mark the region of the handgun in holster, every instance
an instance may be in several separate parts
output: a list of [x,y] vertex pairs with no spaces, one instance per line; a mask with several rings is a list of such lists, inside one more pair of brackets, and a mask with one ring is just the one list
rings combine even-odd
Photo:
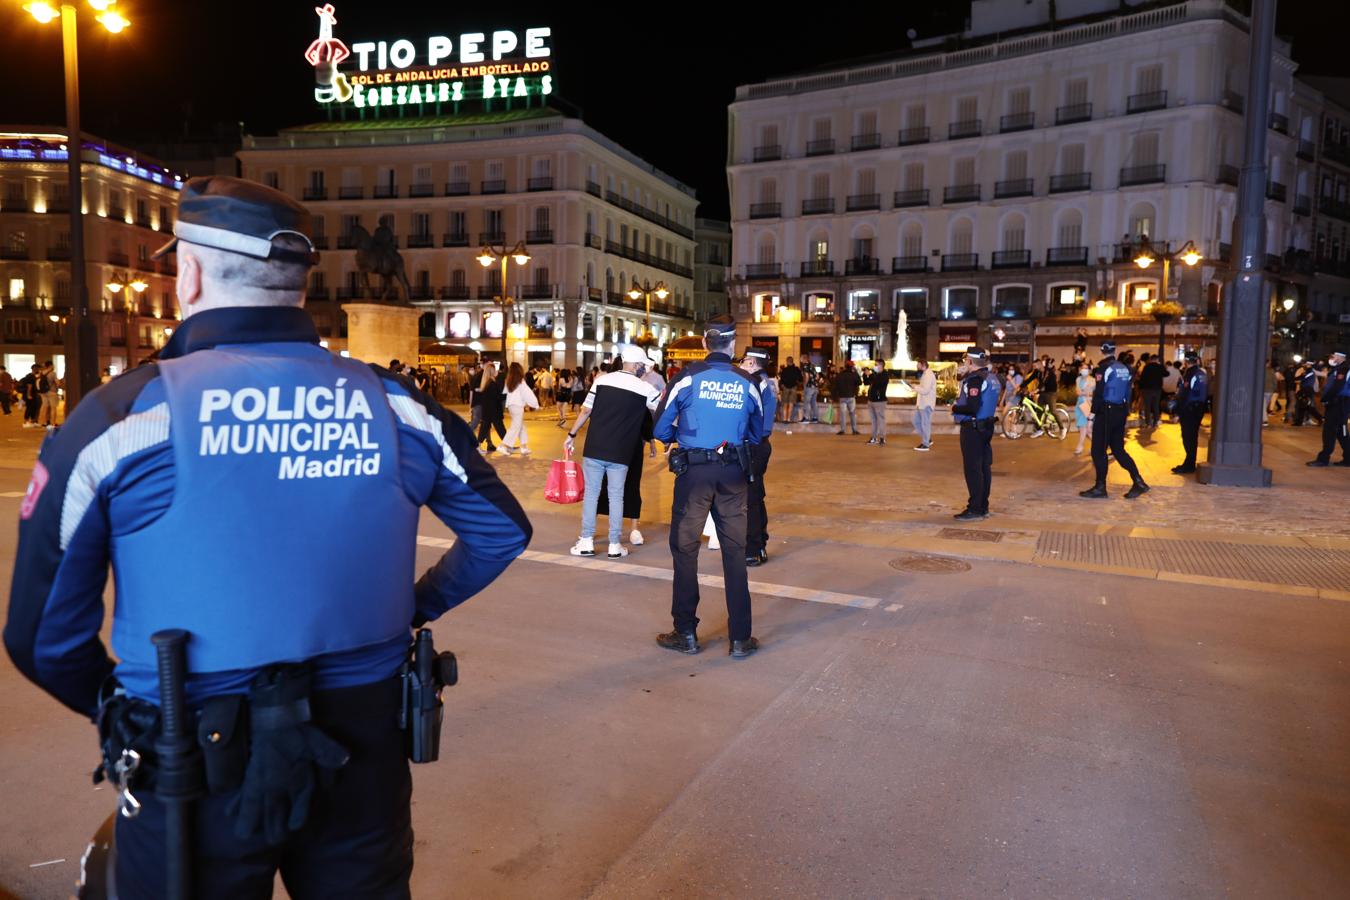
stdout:
[[448,651],[439,653],[435,650],[431,630],[423,628],[417,631],[410,652],[410,659],[402,665],[401,674],[403,695],[400,718],[400,725],[407,734],[409,760],[414,763],[429,763],[438,759],[444,709],[441,694],[444,687],[456,685],[458,679],[457,662],[454,654]]
[[747,440],[736,446],[736,451],[737,461],[745,474],[747,483],[752,483],[756,481],[756,477],[752,463],[751,443]]
[[689,468],[687,451],[677,447],[669,452],[667,458],[668,469],[677,476],[684,474]]

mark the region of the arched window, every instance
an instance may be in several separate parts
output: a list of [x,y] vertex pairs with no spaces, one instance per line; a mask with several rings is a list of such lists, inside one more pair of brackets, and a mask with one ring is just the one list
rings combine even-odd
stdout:
[[874,253],[875,241],[875,231],[870,225],[864,224],[854,228],[851,247],[851,258],[854,262],[854,268],[870,266],[875,263]]
[[997,318],[1026,318],[1030,316],[1031,286],[1023,284],[1015,285],[1002,285],[995,287],[993,298],[993,315]]
[[969,218],[962,217],[955,220],[952,224],[948,244],[949,252],[953,254],[969,254],[974,252],[973,233],[973,224]]
[[776,250],[776,242],[774,236],[770,233],[765,233],[759,237],[757,245],[757,262],[761,264],[772,264],[777,261]]
[[924,252],[923,229],[921,222],[913,219],[903,224],[900,231],[900,240],[899,255],[908,263],[922,263],[925,256]]
[[[1083,218],[1081,212],[1075,208],[1067,208],[1060,211],[1056,223],[1056,249],[1086,249],[1083,244],[1082,228]],[[1086,257],[1082,262],[1086,264]]]
[[1156,210],[1152,204],[1144,202],[1136,204],[1131,208],[1127,222],[1126,235],[1132,241],[1144,236],[1153,237],[1156,233]]
[[1002,224],[1000,236],[1000,249],[1006,251],[1023,251],[1026,247],[1026,221],[1024,216],[1018,213],[1014,213],[1005,217]]
[[759,183],[759,203],[764,204],[774,204],[778,202],[777,180],[773,178],[764,178]]
[[607,267],[605,278],[605,289],[608,295],[614,293],[615,289],[615,280],[613,270]]

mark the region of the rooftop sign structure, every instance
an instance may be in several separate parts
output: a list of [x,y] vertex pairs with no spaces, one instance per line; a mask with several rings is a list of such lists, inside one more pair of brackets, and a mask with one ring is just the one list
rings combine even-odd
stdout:
[[555,91],[550,27],[528,28],[523,33],[507,30],[429,36],[419,43],[406,39],[353,42],[350,47],[335,35],[336,13],[332,3],[314,9],[319,18],[319,33],[303,54],[316,73],[315,100],[331,111],[375,111],[390,108],[403,115],[412,106],[414,114],[443,115],[493,108],[492,101],[504,101],[499,108],[536,105]]

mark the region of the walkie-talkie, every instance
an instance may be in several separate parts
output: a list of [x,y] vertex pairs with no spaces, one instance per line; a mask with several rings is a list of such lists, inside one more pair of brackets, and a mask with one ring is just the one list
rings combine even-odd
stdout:
[[408,734],[408,755],[412,763],[429,763],[438,759],[441,729],[444,711],[441,693],[443,688],[458,683],[457,660],[450,651],[436,653],[431,629],[418,629],[411,650],[411,658],[402,668],[403,694],[401,725]]

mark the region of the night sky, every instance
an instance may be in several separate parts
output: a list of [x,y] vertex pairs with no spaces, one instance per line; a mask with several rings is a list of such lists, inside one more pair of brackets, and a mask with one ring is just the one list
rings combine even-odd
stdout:
[[[699,191],[701,216],[726,218],[726,109],[736,86],[845,60],[906,49],[911,27],[923,38],[961,29],[968,3],[897,2],[853,16],[787,14],[773,19],[764,4],[684,4],[667,20],[634,23],[644,5],[501,4],[501,15],[479,11],[493,6],[443,5],[441,15],[424,11],[439,5],[336,0],[337,35],[345,41],[409,38],[423,50],[427,35],[510,29],[550,25],[560,96],[580,108],[592,126]],[[266,134],[321,118],[312,98],[313,73],[301,54],[317,32],[316,3],[302,0],[202,0],[122,0],[118,7],[134,24],[120,36],[109,35],[88,16],[80,34],[83,129],[133,147],[183,134],[239,133]],[[0,3],[0,68],[6,87],[2,115],[12,124],[64,124],[60,38],[57,24],[42,26],[23,13],[18,0]],[[1283,0],[1277,30],[1294,41],[1294,56],[1306,74],[1348,75],[1340,29],[1332,28],[1312,0]]]

